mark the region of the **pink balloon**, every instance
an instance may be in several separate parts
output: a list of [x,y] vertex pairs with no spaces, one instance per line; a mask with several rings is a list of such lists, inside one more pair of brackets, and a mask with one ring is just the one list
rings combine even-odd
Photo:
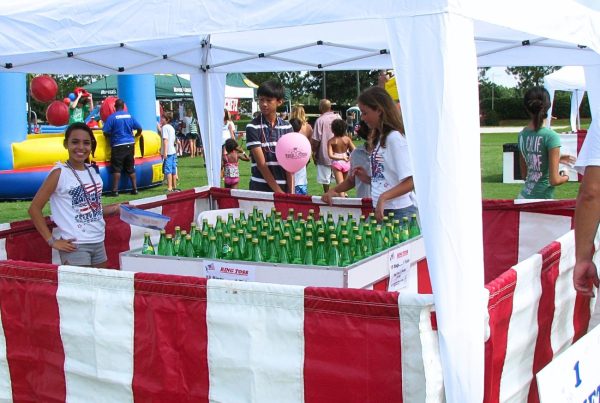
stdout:
[[303,167],[306,165],[310,158],[311,152],[311,146],[309,140],[301,133],[294,132],[286,134],[279,139],[276,146],[276,157],[279,164],[281,166],[287,171],[291,173],[296,173]]

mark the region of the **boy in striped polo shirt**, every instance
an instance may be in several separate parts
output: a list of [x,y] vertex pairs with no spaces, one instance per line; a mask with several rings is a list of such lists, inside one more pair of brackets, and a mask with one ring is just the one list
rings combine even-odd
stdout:
[[260,115],[255,118],[246,126],[246,134],[247,148],[250,152],[252,165],[249,189],[253,190],[278,193],[293,193],[294,186],[293,179],[294,175],[284,170],[277,161],[275,150],[276,144],[280,137],[293,130],[289,122],[277,117],[277,109],[284,101],[284,87],[278,82],[270,80],[261,84],[257,91]]

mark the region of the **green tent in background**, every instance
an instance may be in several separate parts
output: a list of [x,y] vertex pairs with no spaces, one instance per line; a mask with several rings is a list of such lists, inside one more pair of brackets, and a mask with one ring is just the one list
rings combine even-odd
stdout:
[[[156,99],[192,99],[192,92],[189,80],[178,75],[168,74],[156,74],[155,79]],[[232,73],[227,75],[226,82],[226,97],[233,98],[253,98],[254,89],[258,86],[253,83],[242,73]],[[96,98],[101,99],[110,96],[117,96],[117,75],[110,75],[104,78],[87,85],[83,87]]]

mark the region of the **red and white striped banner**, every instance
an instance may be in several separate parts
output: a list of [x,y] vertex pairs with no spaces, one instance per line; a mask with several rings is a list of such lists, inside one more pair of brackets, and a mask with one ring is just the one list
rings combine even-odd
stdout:
[[106,402],[149,401],[173,402],[194,401],[376,402],[389,401],[441,401],[443,391],[431,297],[372,291],[275,285],[149,274],[6,261],[0,263],[0,399],[7,401],[82,401],[97,398]]
[[[582,297],[576,294],[573,285],[573,268],[575,263],[574,242],[574,233],[571,231],[535,254],[505,272],[486,286],[489,296],[488,310],[489,314],[485,363],[485,402],[539,402],[534,375],[558,354],[587,332],[593,301],[586,297]],[[596,255],[597,262],[600,256]]]

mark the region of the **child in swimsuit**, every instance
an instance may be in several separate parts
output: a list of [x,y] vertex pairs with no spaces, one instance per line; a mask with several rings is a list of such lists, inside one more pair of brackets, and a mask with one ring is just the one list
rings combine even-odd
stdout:
[[350,169],[349,154],[356,148],[351,139],[351,138],[346,135],[346,123],[341,119],[337,119],[332,122],[331,127],[334,136],[328,142],[328,153],[329,157],[332,161],[331,165],[337,184],[343,182],[347,175]]

